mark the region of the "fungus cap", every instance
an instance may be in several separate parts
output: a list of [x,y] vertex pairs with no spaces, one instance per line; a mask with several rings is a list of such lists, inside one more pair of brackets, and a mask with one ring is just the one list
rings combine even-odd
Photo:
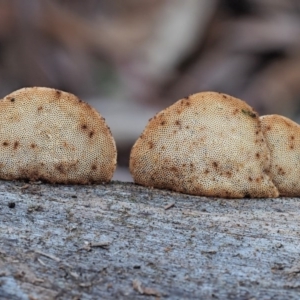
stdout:
[[85,184],[95,182],[107,182],[111,180],[116,166],[116,146],[109,128],[97,111],[72,94],[50,88],[35,87],[20,89],[10,94],[0,101],[0,178],[7,180],[21,179],[36,180],[41,180],[54,183],[68,183]]
[[136,142],[131,151],[130,160],[130,170],[135,182],[141,185],[169,189],[189,194],[230,198],[255,197],[278,197],[277,189],[267,174],[270,162],[269,151],[260,128],[258,116],[249,105],[242,101],[227,95],[213,92],[202,92],[180,100],[159,113],[150,120],[142,134]]
[[270,175],[274,183],[278,188],[280,195],[285,196],[296,197],[300,197],[300,131],[300,127],[298,124],[287,118],[279,115],[268,115],[260,117],[262,130],[271,153],[271,162]]

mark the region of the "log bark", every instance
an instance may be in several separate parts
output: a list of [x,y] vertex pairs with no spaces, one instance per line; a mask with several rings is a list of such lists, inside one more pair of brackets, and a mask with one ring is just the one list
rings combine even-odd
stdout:
[[300,299],[300,224],[299,219],[300,200],[295,198],[229,200],[190,196],[163,190],[149,189],[129,183],[113,182],[106,185],[70,186],[0,181],[0,299],[166,299]]

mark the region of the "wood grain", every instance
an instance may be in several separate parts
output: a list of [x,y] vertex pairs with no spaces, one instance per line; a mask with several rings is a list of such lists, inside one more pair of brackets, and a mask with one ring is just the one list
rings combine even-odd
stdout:
[[[128,183],[115,182],[106,185],[72,186],[36,184],[0,181],[0,299],[201,299],[299,299],[300,291],[299,277],[300,271],[300,244],[299,199],[293,198],[228,200],[190,196],[162,190],[148,189]],[[171,203],[175,204],[168,209],[164,208]]]

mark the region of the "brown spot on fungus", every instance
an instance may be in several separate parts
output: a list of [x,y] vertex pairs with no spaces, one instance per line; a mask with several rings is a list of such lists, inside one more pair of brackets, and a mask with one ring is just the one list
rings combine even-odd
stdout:
[[149,149],[152,149],[154,145],[152,141],[150,141],[148,142],[149,146]]
[[5,147],[9,145],[9,143],[5,141],[4,143],[3,141],[3,146],[5,146]]
[[171,171],[177,173],[178,172],[178,168],[173,166],[173,167],[170,168]]
[[278,169],[278,174],[281,175],[285,175],[286,174],[282,168],[280,166]]
[[218,163],[214,161],[213,163],[213,167],[216,168],[218,168]]
[[97,165],[95,164],[93,164],[91,169],[94,171],[97,170]]
[[61,91],[57,90],[55,90],[56,96],[59,98],[61,95]]
[[89,137],[92,138],[94,136],[95,132],[93,130],[89,132]]
[[36,144],[33,143],[29,146],[33,149],[36,147]]
[[271,129],[271,125],[270,127],[269,125],[265,127],[266,132],[267,131],[270,131]]
[[18,148],[19,144],[19,142],[17,141],[15,141],[13,147],[14,151],[15,150]]
[[233,115],[236,115],[239,111],[239,109],[235,108],[233,112]]
[[59,164],[55,166],[55,169],[58,170],[61,174],[65,174],[66,172],[64,167],[63,164]]

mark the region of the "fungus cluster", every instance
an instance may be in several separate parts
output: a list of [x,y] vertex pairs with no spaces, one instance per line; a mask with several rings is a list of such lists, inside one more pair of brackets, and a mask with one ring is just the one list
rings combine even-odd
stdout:
[[145,186],[169,189],[179,192],[197,195],[230,198],[241,198],[245,197],[254,198],[276,197],[280,194],[292,196],[300,195],[300,185],[297,181],[300,174],[300,136],[298,132],[300,128],[297,124],[285,118],[277,116],[267,116],[259,118],[258,114],[248,105],[243,101],[224,94],[212,92],[203,92],[182,99],[159,113],[150,120],[142,134],[133,146],[130,157],[130,170],[135,182]]
[[8,180],[20,179],[35,180],[41,180],[53,183],[67,183],[84,184],[96,182],[107,182],[111,180],[116,167],[116,146],[108,126],[98,112],[72,94],[57,90],[48,88],[35,87],[21,89],[10,94],[0,101],[0,178]]

